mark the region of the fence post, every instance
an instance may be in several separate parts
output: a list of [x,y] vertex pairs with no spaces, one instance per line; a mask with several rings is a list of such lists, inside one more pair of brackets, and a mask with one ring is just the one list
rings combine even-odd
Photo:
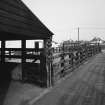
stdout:
[[51,87],[53,84],[53,75],[52,62],[52,47],[51,49],[52,43],[52,37],[48,38],[50,39],[45,39],[44,42],[44,53],[46,61],[45,59],[46,63],[46,66],[45,64],[46,67],[45,66],[46,69],[47,76],[46,74],[47,77],[46,78],[46,83],[47,87]]
[[101,47],[99,42],[98,45],[98,50],[99,52],[97,53],[101,52]]
[[40,87],[42,87],[46,85],[46,78],[47,74],[45,70],[46,68],[45,69],[46,65],[46,59],[44,54],[43,53],[42,51],[40,54],[40,77],[41,81],[42,81],[40,85],[42,86]]
[[64,44],[63,42],[62,49],[62,54],[61,58],[62,62],[61,63],[61,68],[63,65],[63,70],[61,72],[61,77],[65,76],[64,75],[64,54],[65,56],[64,51],[65,53],[64,48]]

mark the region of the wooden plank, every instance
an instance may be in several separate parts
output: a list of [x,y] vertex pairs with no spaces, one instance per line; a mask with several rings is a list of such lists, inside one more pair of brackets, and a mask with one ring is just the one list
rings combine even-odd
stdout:
[[5,55],[5,58],[21,58],[21,56],[19,55]]
[[[5,51],[22,51],[22,48],[5,48]],[[34,52],[35,51],[36,53],[37,50],[35,48],[26,48],[25,51],[27,52],[31,51]],[[41,48],[39,49],[38,50],[39,51],[43,51],[43,48]],[[0,49],[1,51],[1,47]]]
[[41,58],[40,55],[26,55],[25,58],[28,59],[40,59]]
[[[10,40],[15,40],[28,39],[41,39],[45,38],[45,36],[39,33],[37,35],[36,32],[28,31],[30,30],[21,29],[18,27],[6,24],[0,23],[0,32],[2,29],[2,32],[0,33],[2,33],[0,37],[0,39],[1,39],[5,40],[3,39]],[[31,36],[28,36],[29,35]],[[37,36],[34,36],[35,35]]]
[[[10,12],[12,14],[18,15],[24,17],[28,17],[26,18],[31,19],[33,18],[29,17],[29,14],[28,16],[27,11],[25,11],[17,7],[17,8],[13,6],[9,5],[7,4],[9,3],[3,3],[1,0],[0,5],[0,9],[6,12]],[[4,7],[5,7],[5,8],[4,9]],[[20,13],[19,14],[19,12],[20,12]]]
[[17,0],[9,0],[11,1],[6,0],[2,0],[1,2],[9,5],[13,7],[21,9],[27,11],[26,7],[25,9],[21,4],[20,6],[21,2],[18,0],[18,3]]
[[[37,50],[35,48],[26,48],[26,51],[33,51],[37,52]],[[43,48],[41,48],[39,49],[38,50],[39,51],[43,51]]]
[[[19,14],[13,13],[11,11],[7,11],[3,9],[0,7],[0,17],[7,18],[7,19],[10,19],[11,21],[16,21],[21,23],[23,23],[28,25],[31,25],[33,26],[36,27],[36,24],[34,24],[33,20],[31,18],[28,18],[27,14],[24,13],[22,13],[23,15],[20,15],[20,13]],[[14,8],[13,8],[14,9]],[[21,11],[20,12],[21,12]],[[1,20],[0,20],[1,21]],[[37,22],[36,23],[37,23]],[[38,27],[38,26],[37,26]]]
[[5,51],[22,51],[22,49],[20,48],[5,48]]
[[[12,20],[7,18],[1,17],[0,18],[0,23],[7,24],[7,25],[17,27],[17,28],[31,31],[38,33],[38,29],[35,28],[35,25],[34,28],[32,24],[29,24],[17,21]],[[32,25],[32,27],[28,26],[31,25]],[[21,24],[21,25],[20,26],[20,24]]]
[[3,64],[5,61],[5,40],[2,40],[1,43],[1,63]]

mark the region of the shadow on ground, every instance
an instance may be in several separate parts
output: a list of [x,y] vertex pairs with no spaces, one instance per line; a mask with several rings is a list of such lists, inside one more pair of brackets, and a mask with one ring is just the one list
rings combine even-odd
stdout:
[[17,65],[15,64],[11,64],[7,63],[5,64],[0,64],[0,105],[3,105],[3,102],[4,100],[9,87],[9,85],[11,81],[11,70]]

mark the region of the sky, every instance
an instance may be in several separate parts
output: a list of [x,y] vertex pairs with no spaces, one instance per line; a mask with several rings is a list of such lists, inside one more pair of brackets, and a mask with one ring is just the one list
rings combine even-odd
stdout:
[[77,28],[79,27],[79,30],[80,40],[90,40],[94,37],[100,37],[105,40],[105,11],[104,13],[105,7],[105,0],[22,0],[30,9],[50,30],[54,33],[53,40],[59,42],[66,40],[72,39],[74,40],[78,40],[78,32]]

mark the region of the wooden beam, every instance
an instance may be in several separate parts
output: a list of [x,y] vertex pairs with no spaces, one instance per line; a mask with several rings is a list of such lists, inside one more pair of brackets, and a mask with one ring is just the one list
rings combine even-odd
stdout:
[[5,40],[2,40],[1,43],[1,63],[3,64],[5,61]]
[[22,56],[21,55],[22,59],[21,57],[22,62],[21,60],[22,66],[22,81],[25,82],[25,72],[24,65],[26,62],[26,57],[25,59],[26,51],[25,53],[26,47],[26,40],[21,40],[21,44],[22,54],[21,52]]
[[25,63],[26,61],[25,54],[26,56],[26,50],[25,52],[26,48],[26,40],[22,40],[21,44],[22,42],[21,46],[22,50],[22,63]]

